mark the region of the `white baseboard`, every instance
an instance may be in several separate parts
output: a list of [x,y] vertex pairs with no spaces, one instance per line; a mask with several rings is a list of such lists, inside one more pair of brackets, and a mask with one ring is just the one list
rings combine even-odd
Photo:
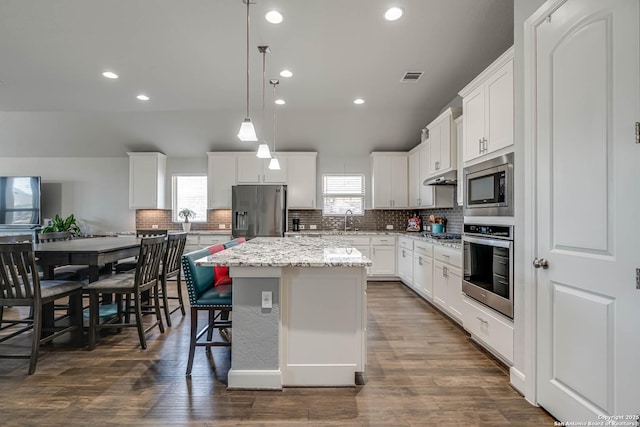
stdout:
[[282,376],[280,370],[238,370],[230,369],[228,373],[228,389],[269,389],[282,390]]
[[514,367],[510,367],[510,382],[513,387],[523,395],[525,395],[525,391],[526,387],[525,382],[525,375],[520,371]]

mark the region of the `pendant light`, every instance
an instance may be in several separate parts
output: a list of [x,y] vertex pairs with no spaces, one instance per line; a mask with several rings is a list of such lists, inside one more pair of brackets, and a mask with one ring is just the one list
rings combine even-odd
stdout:
[[[269,46],[258,46],[259,53],[262,53],[262,68],[263,72],[262,77],[262,135],[265,135],[266,131],[265,108],[265,72],[266,54],[271,52]],[[271,155],[268,144],[266,142],[266,138],[263,138],[262,142],[258,146],[257,154],[256,154],[258,158],[271,158]]]
[[253,124],[249,115],[249,25],[250,21],[249,14],[249,10],[252,0],[242,0],[247,5],[246,18],[247,25],[246,26],[246,98],[246,116],[242,123],[237,136],[242,141],[258,141]]
[[276,156],[276,119],[275,121],[276,111],[275,103],[276,95],[276,87],[279,83],[279,80],[275,79],[271,79],[270,83],[273,87],[273,98],[272,102],[273,106],[272,105],[273,111],[273,148],[272,157],[268,166],[269,169],[274,170],[280,170],[280,165],[278,160]]

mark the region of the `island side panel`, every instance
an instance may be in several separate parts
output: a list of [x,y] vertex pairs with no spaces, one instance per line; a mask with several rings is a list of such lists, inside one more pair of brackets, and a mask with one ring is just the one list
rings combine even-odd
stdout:
[[[281,389],[282,385],[279,364],[280,293],[280,268],[232,268],[231,274],[233,278],[233,292],[232,335],[233,339],[231,368],[228,377],[228,388],[257,389]],[[272,302],[272,308],[262,308],[262,291],[269,291],[273,293]],[[259,274],[265,277],[254,277]]]
[[352,386],[356,384],[356,373],[363,373],[366,359],[366,272],[364,267],[302,267],[300,268],[284,268],[282,272],[282,286],[281,307],[282,311],[281,366],[283,386]]

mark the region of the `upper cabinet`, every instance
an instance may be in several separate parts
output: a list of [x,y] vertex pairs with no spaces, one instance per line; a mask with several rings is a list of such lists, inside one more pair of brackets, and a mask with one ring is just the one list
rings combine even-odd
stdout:
[[458,154],[458,162],[457,177],[458,185],[456,186],[457,204],[459,206],[463,206],[464,179],[463,158],[463,134],[464,130],[463,128],[464,124],[463,120],[463,116],[459,116],[458,118],[454,120],[454,127],[456,131],[456,135]]
[[428,178],[429,152],[428,140],[415,147],[409,152],[408,171],[409,207],[414,208],[420,208],[453,207],[453,200],[454,186],[427,186],[423,185],[424,180]]
[[[310,152],[292,153],[286,153],[287,167],[287,207],[290,209],[316,209],[316,183],[317,181],[316,172],[317,152]],[[281,163],[283,159],[279,156]]]
[[459,93],[463,98],[463,108],[465,119],[463,134],[463,161],[467,162],[513,145],[514,141],[514,98],[513,75],[513,47],[508,50],[463,89]]
[[404,208],[408,207],[408,161],[406,152],[373,152],[371,155],[371,166],[372,206],[373,209],[389,208]]
[[457,165],[457,151],[455,133],[453,130],[453,119],[457,117],[460,113],[460,108],[448,108],[427,126],[429,130],[429,138],[427,141],[429,148],[429,161],[428,172],[429,176],[434,176],[456,169]]
[[237,166],[236,159],[236,153],[230,152],[207,152],[208,160],[208,209],[231,209],[232,205],[232,186],[236,184],[236,170]]
[[155,152],[129,152],[129,194],[129,207],[132,209],[165,209],[165,204],[166,155]]
[[254,152],[237,153],[237,174],[236,176],[238,184],[287,184],[287,160],[285,156],[277,155],[280,165],[280,170],[273,170],[268,168],[270,160],[256,157]]

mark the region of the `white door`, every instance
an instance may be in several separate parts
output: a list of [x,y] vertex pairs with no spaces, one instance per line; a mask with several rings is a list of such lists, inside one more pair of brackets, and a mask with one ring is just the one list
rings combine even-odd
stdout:
[[485,106],[484,85],[482,85],[463,99],[464,123],[464,138],[464,149],[463,160],[466,162],[474,159],[478,157],[482,154],[482,144],[481,140],[485,137]]
[[549,8],[534,24],[533,100],[535,116],[532,123],[537,164],[536,183],[536,239],[538,264],[549,264],[536,268],[537,294],[537,401],[562,422],[597,420],[599,416],[634,416],[640,412],[640,290],[636,288],[636,268],[640,267],[640,232],[638,226],[640,215],[640,144],[634,141],[634,123],[640,120],[639,0],[571,0],[545,3]]
[[278,158],[280,169],[269,169],[268,166],[270,162],[270,159],[262,159],[263,173],[263,182],[266,184],[287,184],[288,168],[288,157],[284,154],[278,154],[276,157]]
[[408,186],[409,190],[409,207],[420,207],[420,187],[422,187],[422,182],[419,182],[420,176],[420,153],[421,149],[419,149],[409,154],[408,160],[409,176]]
[[374,156],[372,158],[373,204],[372,202],[373,208],[381,208],[392,207],[392,184],[391,180],[392,176],[392,160],[390,156]]
[[391,173],[392,188],[391,196],[393,202],[392,207],[408,207],[408,161],[407,156],[403,155],[401,156],[392,156],[392,175]]
[[259,184],[263,182],[263,167],[264,159],[258,158],[254,155],[250,153],[245,155],[238,155],[237,160],[237,184]]

